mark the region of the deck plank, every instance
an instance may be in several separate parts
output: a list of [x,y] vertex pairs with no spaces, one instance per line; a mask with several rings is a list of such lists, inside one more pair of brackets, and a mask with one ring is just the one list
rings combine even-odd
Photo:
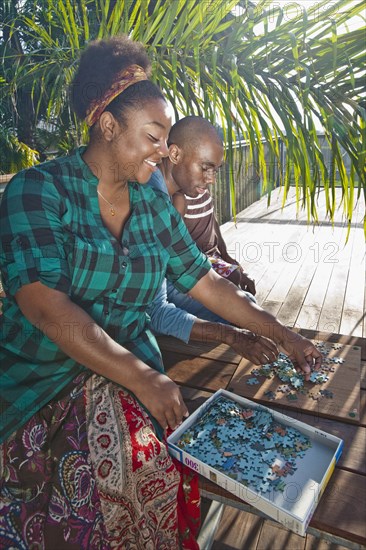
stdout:
[[[214,342],[197,342],[192,340],[187,344],[173,337],[160,336],[157,338],[159,345],[159,347],[165,351],[177,352],[181,354],[185,354],[190,356],[194,355],[201,357],[211,358],[220,361],[229,362],[238,364],[242,358],[240,355],[235,352],[232,348],[225,344],[218,344]],[[222,330],[226,330],[224,326]]]
[[361,389],[366,389],[366,361],[361,361],[361,381],[360,383]]
[[167,373],[176,383],[186,385],[193,388],[199,388],[205,390],[216,391],[221,388],[226,388],[233,374],[237,367],[236,363],[226,363],[212,359],[201,357],[190,357],[186,355],[168,351],[162,352],[165,368]]
[[331,543],[326,540],[317,538],[310,534],[307,534],[306,539],[305,550],[346,550],[347,547],[337,544]]
[[276,549],[278,550],[282,549],[291,550],[305,550],[306,539],[294,533],[271,521],[265,521],[261,530],[260,536],[257,547],[257,550],[272,550]]
[[344,306],[345,297],[350,266],[352,255],[354,239],[356,233],[354,229],[350,233],[349,241],[346,246],[341,244],[342,240],[338,243],[338,250],[334,250],[333,256],[334,264],[318,324],[318,330],[328,330],[332,332],[339,333]]
[[366,477],[352,473],[336,468],[333,474],[331,482],[328,484],[311,521],[311,525],[322,531],[329,532],[329,523],[332,522],[332,532],[336,535],[351,540],[360,544],[365,544],[366,538],[366,523],[361,518],[366,518],[366,503],[365,499],[366,489]]
[[365,290],[366,282],[362,275],[366,273],[366,246],[364,238],[360,230],[354,230],[354,237],[347,281],[341,322],[339,331],[343,334],[354,334],[359,336],[363,336],[362,316],[360,313],[360,303],[362,304],[365,298]]
[[[346,541],[352,542],[362,545],[366,545],[366,525],[364,521],[366,511],[365,506],[366,476],[361,475],[341,469],[336,468],[329,482],[310,522],[310,527],[318,532],[323,532]],[[253,508],[221,487],[217,486],[205,478],[201,478],[200,485],[206,497],[217,499],[222,502],[229,503],[234,507],[251,513]],[[267,518],[266,523],[270,521]]]
[[[330,227],[324,226],[320,232],[319,241],[315,242],[316,246],[314,250],[316,269],[308,288],[302,307],[296,320],[296,325],[300,327],[305,327],[317,328],[323,305],[334,266],[332,259],[328,254],[330,246],[336,246],[331,239],[332,237],[332,232]],[[329,330],[329,332],[338,332],[338,330]]]
[[306,274],[306,289],[312,277],[312,274],[316,269],[311,270],[311,256],[314,254],[310,248],[315,237],[307,228],[300,227],[297,237],[295,241],[297,247],[282,248],[287,254],[287,261],[280,276],[275,282],[267,298],[269,300],[284,302],[291,288],[295,285],[298,285],[298,279],[302,274]]
[[[356,336],[366,336],[366,318],[364,314],[366,306],[366,250],[362,222],[365,211],[361,201],[354,210],[354,223],[347,245],[344,246],[346,235],[346,226],[340,209],[335,214],[334,227],[325,217],[325,197],[324,192],[319,193],[318,206],[319,224],[312,227],[306,223],[304,210],[297,216],[293,189],[291,189],[285,208],[281,209],[282,201],[280,190],[272,192],[271,206],[267,209],[265,197],[238,214],[236,227],[233,223],[225,224],[224,237],[229,249],[236,252],[237,259],[241,261],[247,271],[256,281],[258,303],[264,306],[268,305],[285,325],[313,329],[320,328],[330,332],[332,327],[343,334],[352,334]],[[299,244],[303,255],[298,263],[284,262],[282,251],[292,240]],[[342,263],[344,271],[336,265]],[[341,189],[336,191],[340,198]],[[281,304],[279,310],[277,304]]]
[[239,510],[226,506],[221,520],[220,525],[215,537],[215,541],[211,550],[231,550],[237,548],[249,550],[257,550],[262,528],[265,520],[253,514],[242,512]]

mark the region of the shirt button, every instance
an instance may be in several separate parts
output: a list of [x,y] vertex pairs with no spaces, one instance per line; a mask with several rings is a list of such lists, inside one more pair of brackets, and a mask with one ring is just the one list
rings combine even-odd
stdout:
[[124,270],[127,266],[127,263],[128,262],[124,261],[121,263],[121,266]]
[[115,288],[114,288],[110,291],[113,293],[117,293],[117,289]]

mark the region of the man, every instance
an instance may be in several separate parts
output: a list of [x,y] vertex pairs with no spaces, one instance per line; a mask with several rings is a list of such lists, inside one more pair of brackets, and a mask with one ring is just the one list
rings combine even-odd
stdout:
[[[206,253],[212,261],[214,269],[218,267],[228,273],[228,278],[246,291],[249,299],[254,301],[255,287],[254,282],[245,275],[240,265],[229,256],[217,221],[213,211],[212,199],[207,189],[209,185],[214,183],[217,171],[222,163],[223,155],[223,146],[213,126],[204,119],[197,117],[187,117],[174,125],[169,135],[169,157],[164,159],[161,165],[161,171],[155,172],[148,184],[170,194],[173,202],[182,215],[192,236],[202,251]],[[260,354],[264,345],[273,358],[278,351],[269,347],[269,341],[230,325],[189,296],[181,293],[170,283],[165,282],[149,310],[152,329],[159,334],[172,335],[186,342],[190,339],[202,341],[213,341],[230,345],[235,351],[255,363],[260,361]],[[202,207],[196,208],[196,204],[188,204],[188,210],[185,202],[196,198],[204,198]],[[187,210],[193,213],[187,215]]]
[[192,237],[198,246],[209,258],[215,271],[235,284],[253,296],[255,295],[255,285],[236,260],[230,257],[214,212],[213,202],[209,189],[215,182],[217,173],[223,162],[223,144],[215,128],[205,119],[196,116],[182,118],[171,129],[168,142],[169,150],[169,157],[163,159],[161,169],[174,205],[181,214]]

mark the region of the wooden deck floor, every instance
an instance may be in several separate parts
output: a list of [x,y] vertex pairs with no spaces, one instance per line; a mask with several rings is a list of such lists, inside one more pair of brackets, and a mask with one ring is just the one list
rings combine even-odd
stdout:
[[353,216],[354,223],[346,245],[345,242],[347,230],[340,210],[336,213],[334,227],[325,218],[325,199],[323,191],[319,196],[318,207],[319,224],[315,227],[307,225],[306,212],[301,211],[296,215],[296,200],[292,189],[286,205],[282,210],[282,195],[277,189],[272,195],[270,208],[265,197],[238,214],[236,226],[230,222],[222,226],[223,235],[230,253],[239,260],[246,270],[256,281],[258,303],[273,314],[287,326],[311,329],[356,336],[366,336],[365,308],[366,304],[366,249],[362,223],[365,212],[364,204],[356,205]]
[[[256,281],[258,303],[273,314],[288,326],[366,337],[365,305],[366,250],[362,222],[365,212],[363,204],[357,205],[354,212],[354,224],[345,246],[346,227],[340,211],[336,213],[334,227],[325,219],[325,203],[324,194],[320,194],[318,208],[319,223],[316,227],[308,226],[305,212],[296,213],[296,201],[293,192],[282,210],[282,196],[278,190],[272,194],[271,205],[267,208],[266,197],[252,205],[238,215],[236,226],[230,222],[222,226],[223,235],[231,255],[241,262],[245,269]],[[304,539],[288,531],[278,524],[246,512],[225,506],[212,548],[214,550],[343,550],[344,547],[327,540],[320,540],[309,534]],[[203,515],[209,503],[203,500]]]

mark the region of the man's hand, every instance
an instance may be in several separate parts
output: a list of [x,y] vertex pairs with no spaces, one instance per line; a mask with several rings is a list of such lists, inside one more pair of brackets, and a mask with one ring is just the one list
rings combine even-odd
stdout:
[[240,268],[241,272],[241,276],[240,285],[241,289],[248,292],[254,296],[255,296],[256,292],[255,281],[248,276],[249,275],[245,273],[242,268]]
[[244,357],[256,365],[260,365],[273,362],[277,359],[279,351],[274,343],[268,338],[256,335],[253,333],[246,330],[233,327],[231,327],[231,330],[226,329],[225,343],[231,347],[240,355]]

